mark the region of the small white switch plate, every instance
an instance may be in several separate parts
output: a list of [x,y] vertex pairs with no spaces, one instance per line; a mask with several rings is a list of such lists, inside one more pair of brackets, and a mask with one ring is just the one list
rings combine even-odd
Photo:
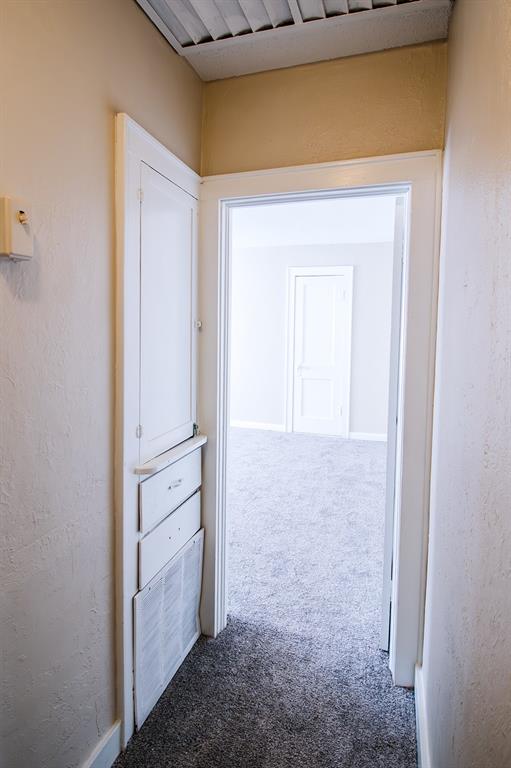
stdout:
[[0,197],[0,258],[7,258],[13,260],[27,260],[33,257],[33,238],[30,208],[25,201],[18,198]]

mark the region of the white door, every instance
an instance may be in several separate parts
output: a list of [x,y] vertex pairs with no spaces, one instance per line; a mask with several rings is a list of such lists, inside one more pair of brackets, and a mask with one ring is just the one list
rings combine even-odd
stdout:
[[142,198],[141,202],[140,313],[140,461],[146,461],[176,445],[192,435],[195,418],[195,351],[193,325],[194,218],[196,209],[196,200],[147,164],[142,163],[141,178]]
[[290,326],[289,331],[291,354],[290,377],[291,391],[287,395],[292,404],[291,427],[293,431],[343,436],[347,438],[349,427],[349,404],[353,267],[306,267],[289,269]]

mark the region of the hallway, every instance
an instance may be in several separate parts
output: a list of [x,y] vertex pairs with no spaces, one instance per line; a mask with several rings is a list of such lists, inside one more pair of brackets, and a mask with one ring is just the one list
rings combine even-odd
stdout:
[[164,768],[288,768],[415,768],[414,694],[392,686],[386,655],[378,649],[385,468],[385,444],[323,437],[232,429],[229,442],[230,584],[230,617],[227,629],[215,640],[201,640],[192,651],[141,730],[115,764],[119,768]]

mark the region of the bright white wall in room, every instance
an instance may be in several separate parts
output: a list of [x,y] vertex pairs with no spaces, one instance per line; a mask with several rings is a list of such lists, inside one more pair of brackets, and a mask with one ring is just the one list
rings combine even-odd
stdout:
[[[236,236],[232,254],[231,375],[231,422],[253,422],[283,426],[285,422],[286,394],[287,270],[289,266],[330,265],[354,265],[352,359],[350,432],[385,434],[387,427],[387,414],[393,247],[393,242],[357,243],[245,247],[237,247],[238,240]],[[271,232],[268,219],[251,224],[253,241],[269,241],[276,233],[281,242],[283,238],[277,231]],[[392,224],[373,229],[379,234],[392,237],[393,197],[388,220]],[[292,231],[296,239],[303,238],[306,226],[302,217],[302,232]],[[327,235],[336,235],[342,227],[329,226]],[[361,237],[351,218],[351,237]],[[320,237],[323,230],[315,228]],[[239,239],[247,243],[247,236]]]

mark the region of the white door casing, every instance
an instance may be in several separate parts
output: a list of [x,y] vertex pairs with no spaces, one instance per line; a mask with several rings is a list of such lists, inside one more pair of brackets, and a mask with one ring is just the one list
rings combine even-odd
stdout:
[[291,419],[289,427],[292,431],[340,436],[347,437],[349,432],[349,402],[351,355],[351,331],[353,267],[298,267],[289,269],[288,356],[288,402],[291,408]]
[[389,662],[394,681],[398,685],[413,686],[415,665],[421,651],[426,568],[437,297],[442,151],[429,150],[422,152],[207,177],[202,180],[200,203],[200,308],[203,327],[200,342],[199,417],[201,429],[211,437],[203,468],[203,521],[206,531],[201,621],[204,633],[215,636],[224,628],[227,619],[226,602],[227,543],[226,534],[226,452],[228,421],[228,372],[229,342],[228,303],[230,279],[230,211],[236,206],[274,203],[290,200],[389,193],[406,195],[408,202],[408,225],[403,267],[403,311],[401,328],[402,374],[400,385],[399,420],[396,437],[400,466],[396,478],[396,495],[391,628]]
[[382,606],[380,636],[380,648],[385,651],[389,651],[392,591],[392,572],[394,544],[394,528],[395,512],[399,505],[399,491],[401,478],[395,475],[401,472],[402,455],[402,441],[399,440],[398,423],[402,421],[402,413],[399,415],[399,405],[402,401],[402,394],[400,390],[403,380],[403,371],[401,365],[404,359],[403,355],[401,327],[403,311],[403,266],[407,236],[407,199],[404,195],[396,198],[394,229],[394,245],[392,291],[391,330],[391,343],[389,365],[389,391],[387,433],[387,457],[383,564],[382,587]]
[[141,248],[140,271],[140,463],[144,462],[192,436],[195,419],[195,402],[192,341],[193,269],[193,224],[196,213],[196,200],[167,178],[145,163],[141,163]]

